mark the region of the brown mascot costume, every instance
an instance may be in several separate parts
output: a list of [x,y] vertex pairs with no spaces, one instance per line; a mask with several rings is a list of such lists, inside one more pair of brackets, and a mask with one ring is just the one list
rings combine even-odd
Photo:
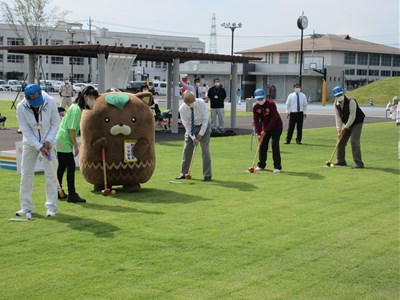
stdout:
[[136,192],[141,190],[140,183],[145,183],[150,179],[155,168],[155,131],[154,117],[150,107],[153,103],[153,97],[151,93],[146,92],[135,94],[115,92],[102,94],[97,99],[92,109],[83,111],[80,127],[81,131],[80,168],[83,177],[90,183],[94,184],[94,191],[108,190],[113,186],[122,185],[125,192]]

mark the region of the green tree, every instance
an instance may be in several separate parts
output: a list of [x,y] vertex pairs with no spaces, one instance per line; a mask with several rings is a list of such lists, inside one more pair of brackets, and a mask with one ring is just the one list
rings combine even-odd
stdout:
[[[67,11],[59,12],[58,8],[49,8],[50,0],[14,0],[12,5],[5,2],[0,2],[0,7],[2,15],[4,19],[18,37],[24,40],[24,44],[29,45],[40,45],[51,37],[54,31],[63,23],[66,16],[69,12]],[[38,57],[35,55],[35,70],[39,69]],[[36,71],[34,75],[35,81],[38,79],[36,75],[40,72]]]

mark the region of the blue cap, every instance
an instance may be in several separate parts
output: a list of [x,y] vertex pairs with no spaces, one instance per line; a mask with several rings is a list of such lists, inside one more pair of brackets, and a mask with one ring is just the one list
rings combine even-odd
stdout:
[[29,103],[32,107],[37,107],[41,106],[44,102],[44,100],[42,96],[42,92],[41,87],[35,84],[30,84],[26,86],[24,91],[25,95],[25,97],[28,101]]
[[340,86],[335,86],[332,91],[333,95],[336,97],[342,94],[344,94],[344,89]]
[[254,92],[254,98],[257,99],[265,98],[265,91],[262,89],[256,89]]

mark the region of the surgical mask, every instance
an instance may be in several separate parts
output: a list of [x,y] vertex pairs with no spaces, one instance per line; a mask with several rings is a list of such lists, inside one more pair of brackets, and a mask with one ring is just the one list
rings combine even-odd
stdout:
[[88,107],[89,106],[91,108],[93,108],[95,101],[95,99],[93,98],[89,98],[88,96],[85,101]]
[[217,88],[218,86],[219,88],[220,84],[219,82],[215,82],[214,84]]
[[200,86],[200,83],[196,83],[196,86]]
[[68,79],[67,81],[66,79],[65,84],[68,85],[69,83]]
[[264,99],[261,100],[256,100],[257,104],[262,105],[267,101]]
[[294,89],[295,93],[299,93],[301,90],[301,88],[296,88]]
[[344,95],[340,95],[342,96],[339,96],[335,98],[337,102],[342,103],[344,100]]
[[187,104],[189,107],[194,108],[196,102],[194,101],[193,103]]

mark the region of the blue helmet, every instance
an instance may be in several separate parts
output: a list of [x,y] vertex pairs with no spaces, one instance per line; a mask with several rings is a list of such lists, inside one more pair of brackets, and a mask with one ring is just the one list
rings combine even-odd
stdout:
[[256,89],[254,92],[254,98],[257,99],[265,98],[265,93],[264,89]]
[[341,86],[335,86],[332,91],[333,95],[336,97],[342,94],[344,94],[345,91],[344,90]]
[[40,86],[39,86],[35,84],[30,84],[26,86],[24,91],[25,95],[25,97],[28,101],[31,106],[33,107],[37,107],[41,106],[44,102],[44,100],[42,96],[42,92]]

